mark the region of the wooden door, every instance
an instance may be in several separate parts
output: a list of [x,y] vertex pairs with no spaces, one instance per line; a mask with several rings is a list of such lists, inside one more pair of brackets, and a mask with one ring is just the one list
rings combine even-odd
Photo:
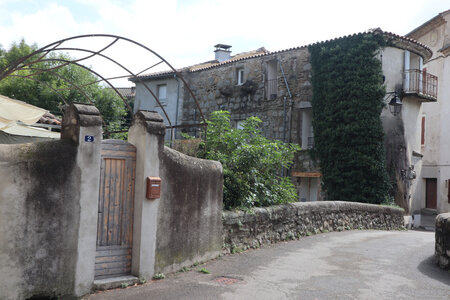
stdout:
[[437,179],[435,178],[426,178],[426,208],[436,209],[437,207]]
[[95,267],[95,279],[99,279],[126,275],[131,273],[132,243],[133,228],[134,196],[136,150],[134,146],[126,142],[118,140],[106,140],[102,142],[100,185],[98,211],[97,244]]

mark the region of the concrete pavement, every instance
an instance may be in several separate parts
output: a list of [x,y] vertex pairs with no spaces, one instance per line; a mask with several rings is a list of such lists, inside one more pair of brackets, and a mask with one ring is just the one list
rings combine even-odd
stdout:
[[[422,231],[349,231],[321,234],[242,253],[223,257],[195,267],[192,271],[173,274],[162,280],[150,282],[140,286],[97,293],[88,297],[89,300],[138,299],[450,299],[450,272],[442,271],[434,265],[432,258],[434,251],[434,233]],[[199,268],[205,268],[210,274],[198,273]]]

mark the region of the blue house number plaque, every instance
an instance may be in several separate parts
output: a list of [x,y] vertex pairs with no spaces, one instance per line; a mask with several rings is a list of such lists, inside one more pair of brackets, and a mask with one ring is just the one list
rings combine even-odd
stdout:
[[85,142],[94,142],[94,136],[92,136],[86,135],[85,138]]

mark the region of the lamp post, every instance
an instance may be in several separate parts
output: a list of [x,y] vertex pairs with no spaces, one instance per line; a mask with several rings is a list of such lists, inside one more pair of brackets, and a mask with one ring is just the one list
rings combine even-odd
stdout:
[[400,98],[397,93],[398,92],[392,92],[393,96],[388,104],[389,104],[389,109],[392,115],[396,116],[399,114],[400,114],[402,107],[402,102]]

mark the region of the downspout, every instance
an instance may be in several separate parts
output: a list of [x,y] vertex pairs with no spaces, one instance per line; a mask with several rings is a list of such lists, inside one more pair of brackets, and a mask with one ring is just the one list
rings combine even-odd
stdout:
[[[175,122],[175,126],[178,125],[178,119],[179,107],[180,89],[180,83],[179,79],[175,73],[174,76],[175,80],[176,78],[177,84],[177,94],[176,109]],[[172,144],[175,136],[176,138],[176,128],[174,128],[174,131],[172,135],[172,140],[171,138]]]
[[[292,106],[293,102],[292,99],[292,95],[285,75],[284,70],[282,66],[281,60],[278,58],[277,60],[280,66],[285,85],[287,89],[290,100],[289,105],[289,129],[288,127],[289,135],[289,143],[291,139],[291,130],[292,110]],[[287,143],[286,142],[286,120],[287,116],[286,107],[286,96],[284,96],[283,105],[284,112],[283,127],[283,142]],[[282,173],[283,177],[288,175],[288,170],[284,168],[282,169]]]
[[[292,109],[292,95],[283,69],[282,64],[280,59],[277,59],[279,63],[285,85],[287,89],[290,100],[289,107],[289,143],[290,141],[291,133],[291,129]],[[287,116],[286,107],[286,97],[284,97],[283,104],[284,112],[283,131],[283,142],[286,142],[286,120]]]

